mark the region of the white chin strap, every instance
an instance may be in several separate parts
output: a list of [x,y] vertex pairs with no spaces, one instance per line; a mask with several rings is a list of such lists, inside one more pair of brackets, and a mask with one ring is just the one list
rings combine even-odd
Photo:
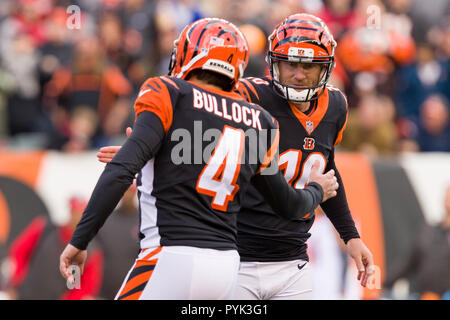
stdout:
[[[298,90],[281,85],[279,80],[279,76],[278,63],[274,63],[273,68],[273,73],[274,79],[278,82],[274,82],[277,87],[280,90],[284,97],[290,101],[297,102],[306,102],[310,100],[317,92],[323,88],[323,86],[318,87],[314,89],[308,89]],[[320,79],[319,83],[324,81],[327,72],[324,72]]]

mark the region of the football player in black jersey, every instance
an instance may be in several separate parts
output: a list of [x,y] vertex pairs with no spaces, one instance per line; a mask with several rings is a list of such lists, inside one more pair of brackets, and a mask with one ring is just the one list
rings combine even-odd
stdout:
[[[343,93],[327,84],[335,65],[334,54],[336,43],[324,22],[315,16],[307,14],[295,14],[288,17],[278,25],[269,37],[269,50],[267,58],[271,77],[261,78],[248,78],[241,81],[239,90],[246,100],[259,104],[278,120],[280,131],[280,155],[278,164],[289,184],[297,188],[304,188],[314,161],[320,161],[320,170],[334,170],[340,186],[335,197],[320,205],[344,241],[348,252],[355,262],[358,270],[358,279],[364,287],[374,270],[372,254],[361,240],[349,210],[343,184],[334,161],[335,147],[341,140],[347,119],[347,102]],[[308,231],[314,221],[307,223],[292,222],[276,216],[258,192],[250,186],[238,219],[238,246],[241,257],[241,264],[236,299],[307,299],[312,297],[312,283],[306,251],[306,241],[310,235]]]
[[[296,190],[287,184],[276,163],[279,137],[277,121],[264,109],[245,100],[233,91],[247,64],[248,50],[246,40],[235,26],[225,20],[205,18],[195,22],[185,28],[176,43],[171,65],[171,77],[154,77],[144,82],[135,104],[136,120],[133,131],[119,152],[105,168],[69,244],[60,256],[60,271],[65,278],[73,281],[70,265],[75,264],[82,270],[86,256],[86,247],[101,227],[137,174],[137,181],[140,212],[140,252],[115,299],[226,299],[232,297],[237,278],[239,263],[236,223],[248,186],[254,185],[277,214],[297,222],[309,221],[314,215],[310,213],[323,201],[336,195],[337,183],[333,169],[325,174],[319,173],[319,163],[315,164],[307,187],[303,190]],[[196,145],[195,136],[218,131],[219,135],[210,155],[204,156],[207,145],[205,140]],[[186,133],[188,142],[180,155],[179,138]],[[247,133],[259,142],[253,145],[247,138]]]
[[[347,119],[347,101],[343,93],[327,84],[335,65],[334,52],[336,45],[332,35],[323,21],[315,16],[307,14],[295,14],[288,17],[277,26],[269,38],[269,50],[267,58],[271,77],[241,79],[238,90],[247,101],[260,105],[278,121],[280,132],[280,154],[278,164],[289,184],[296,188],[304,188],[315,162],[319,162],[321,172],[334,170],[340,186],[335,197],[320,205],[344,241],[349,254],[353,259],[358,270],[358,278],[362,286],[366,286],[370,275],[374,272],[373,258],[371,253],[360,238],[349,209],[343,184],[334,161],[335,146],[340,143]],[[311,236],[308,232],[314,222],[314,215],[302,221],[291,221],[278,216],[254,186],[250,186],[246,193],[238,219],[238,248],[241,258],[241,266],[239,271],[238,288],[235,299],[308,299],[312,297],[312,276],[308,261],[306,240]],[[106,147],[101,149],[98,155],[100,161],[107,162],[112,158],[119,147]]]

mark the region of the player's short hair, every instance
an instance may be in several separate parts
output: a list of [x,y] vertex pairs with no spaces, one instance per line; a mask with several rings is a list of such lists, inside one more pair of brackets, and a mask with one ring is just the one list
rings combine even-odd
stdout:
[[198,69],[194,70],[192,70],[187,76],[186,80],[188,80],[194,76],[198,79],[206,82],[209,84],[214,85],[219,87],[223,90],[226,91],[230,91],[233,89],[234,83],[231,79],[226,76],[219,73],[206,70]]

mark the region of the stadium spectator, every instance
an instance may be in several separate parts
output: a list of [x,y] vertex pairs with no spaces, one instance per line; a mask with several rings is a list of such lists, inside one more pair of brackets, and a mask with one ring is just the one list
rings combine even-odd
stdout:
[[65,281],[60,278],[58,267],[55,263],[61,251],[69,241],[86,205],[86,201],[80,198],[72,197],[70,201],[71,214],[68,222],[60,226],[55,226],[43,216],[37,216],[12,243],[9,250],[9,258],[13,266],[11,279],[9,281],[7,290],[11,299],[46,299],[53,300],[60,299],[69,300],[88,299],[95,298],[99,292],[102,276],[103,255],[94,245],[91,250],[90,256],[80,280],[80,289],[69,290]]
[[449,292],[450,288],[450,190],[450,185],[445,189],[444,205],[443,209],[444,213],[441,222],[436,225],[431,225],[425,224],[415,240],[415,244],[409,255],[404,261],[385,281],[385,287],[390,288],[398,280],[404,278],[415,280],[410,282],[410,292],[412,296],[417,295],[424,299],[432,295],[438,298]]
[[[104,139],[107,133],[109,138],[114,134],[114,130],[110,130],[110,116],[114,117],[114,122],[118,125],[128,125],[129,112],[128,107],[125,115],[121,112],[123,104],[118,103],[119,99],[127,99],[132,91],[132,87],[119,68],[108,60],[103,48],[96,38],[84,39],[76,44],[75,58],[70,69],[63,67],[57,70],[45,88],[45,99],[55,121],[54,125],[60,135],[68,137],[67,129],[70,125],[70,118],[75,110],[81,106],[87,106],[94,111],[98,125],[95,129],[95,135],[92,140],[92,147],[98,146],[95,139]],[[119,113],[120,117],[116,118]]]
[[417,56],[416,61],[412,64],[399,68],[396,77],[396,101],[398,109],[398,115],[403,118],[404,117],[411,119],[419,116],[420,111],[420,107],[425,100],[432,94],[439,94],[448,95],[449,74],[448,66],[448,62],[437,60],[433,46],[425,42],[417,45]]
[[396,128],[394,124],[393,119],[395,113],[395,109],[391,99],[386,96],[379,96],[371,94],[363,96],[359,104],[356,108],[351,109],[346,129],[344,132],[341,146],[343,150],[352,151],[358,151],[366,153],[373,156],[392,154],[396,152],[397,148]]
[[4,73],[3,77],[10,82],[9,88],[11,91],[7,93],[6,110],[8,133],[12,136],[23,133],[35,132],[35,120],[39,112],[39,83],[37,77],[37,69],[39,60],[33,40],[29,35],[21,33],[17,33],[7,42],[3,43],[3,50],[1,53],[1,63]]
[[354,7],[356,2],[353,0],[346,0],[342,1],[338,0],[324,0],[324,4],[318,14],[318,16],[322,18],[327,25],[337,41],[338,41],[345,32],[350,29],[353,28],[356,23],[357,12]]
[[402,149],[405,151],[443,152],[450,152],[450,126],[448,101],[442,96],[432,95],[423,102],[420,111],[420,117],[415,117],[411,121],[404,119],[401,125],[402,134],[405,138],[403,143],[408,145]]
[[79,152],[91,149],[92,145],[92,140],[98,124],[97,114],[88,106],[77,106],[71,114],[67,124],[67,135],[52,135],[49,139],[49,148],[61,150],[67,152]]

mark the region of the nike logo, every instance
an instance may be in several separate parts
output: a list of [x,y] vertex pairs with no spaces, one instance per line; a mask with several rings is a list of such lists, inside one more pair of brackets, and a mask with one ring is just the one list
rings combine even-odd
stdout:
[[306,267],[307,262],[306,262],[302,265],[298,264],[298,269],[301,270],[302,270],[305,265]]
[[139,92],[138,96],[139,98],[144,94],[152,90],[150,89],[146,89],[148,90],[143,90]]

